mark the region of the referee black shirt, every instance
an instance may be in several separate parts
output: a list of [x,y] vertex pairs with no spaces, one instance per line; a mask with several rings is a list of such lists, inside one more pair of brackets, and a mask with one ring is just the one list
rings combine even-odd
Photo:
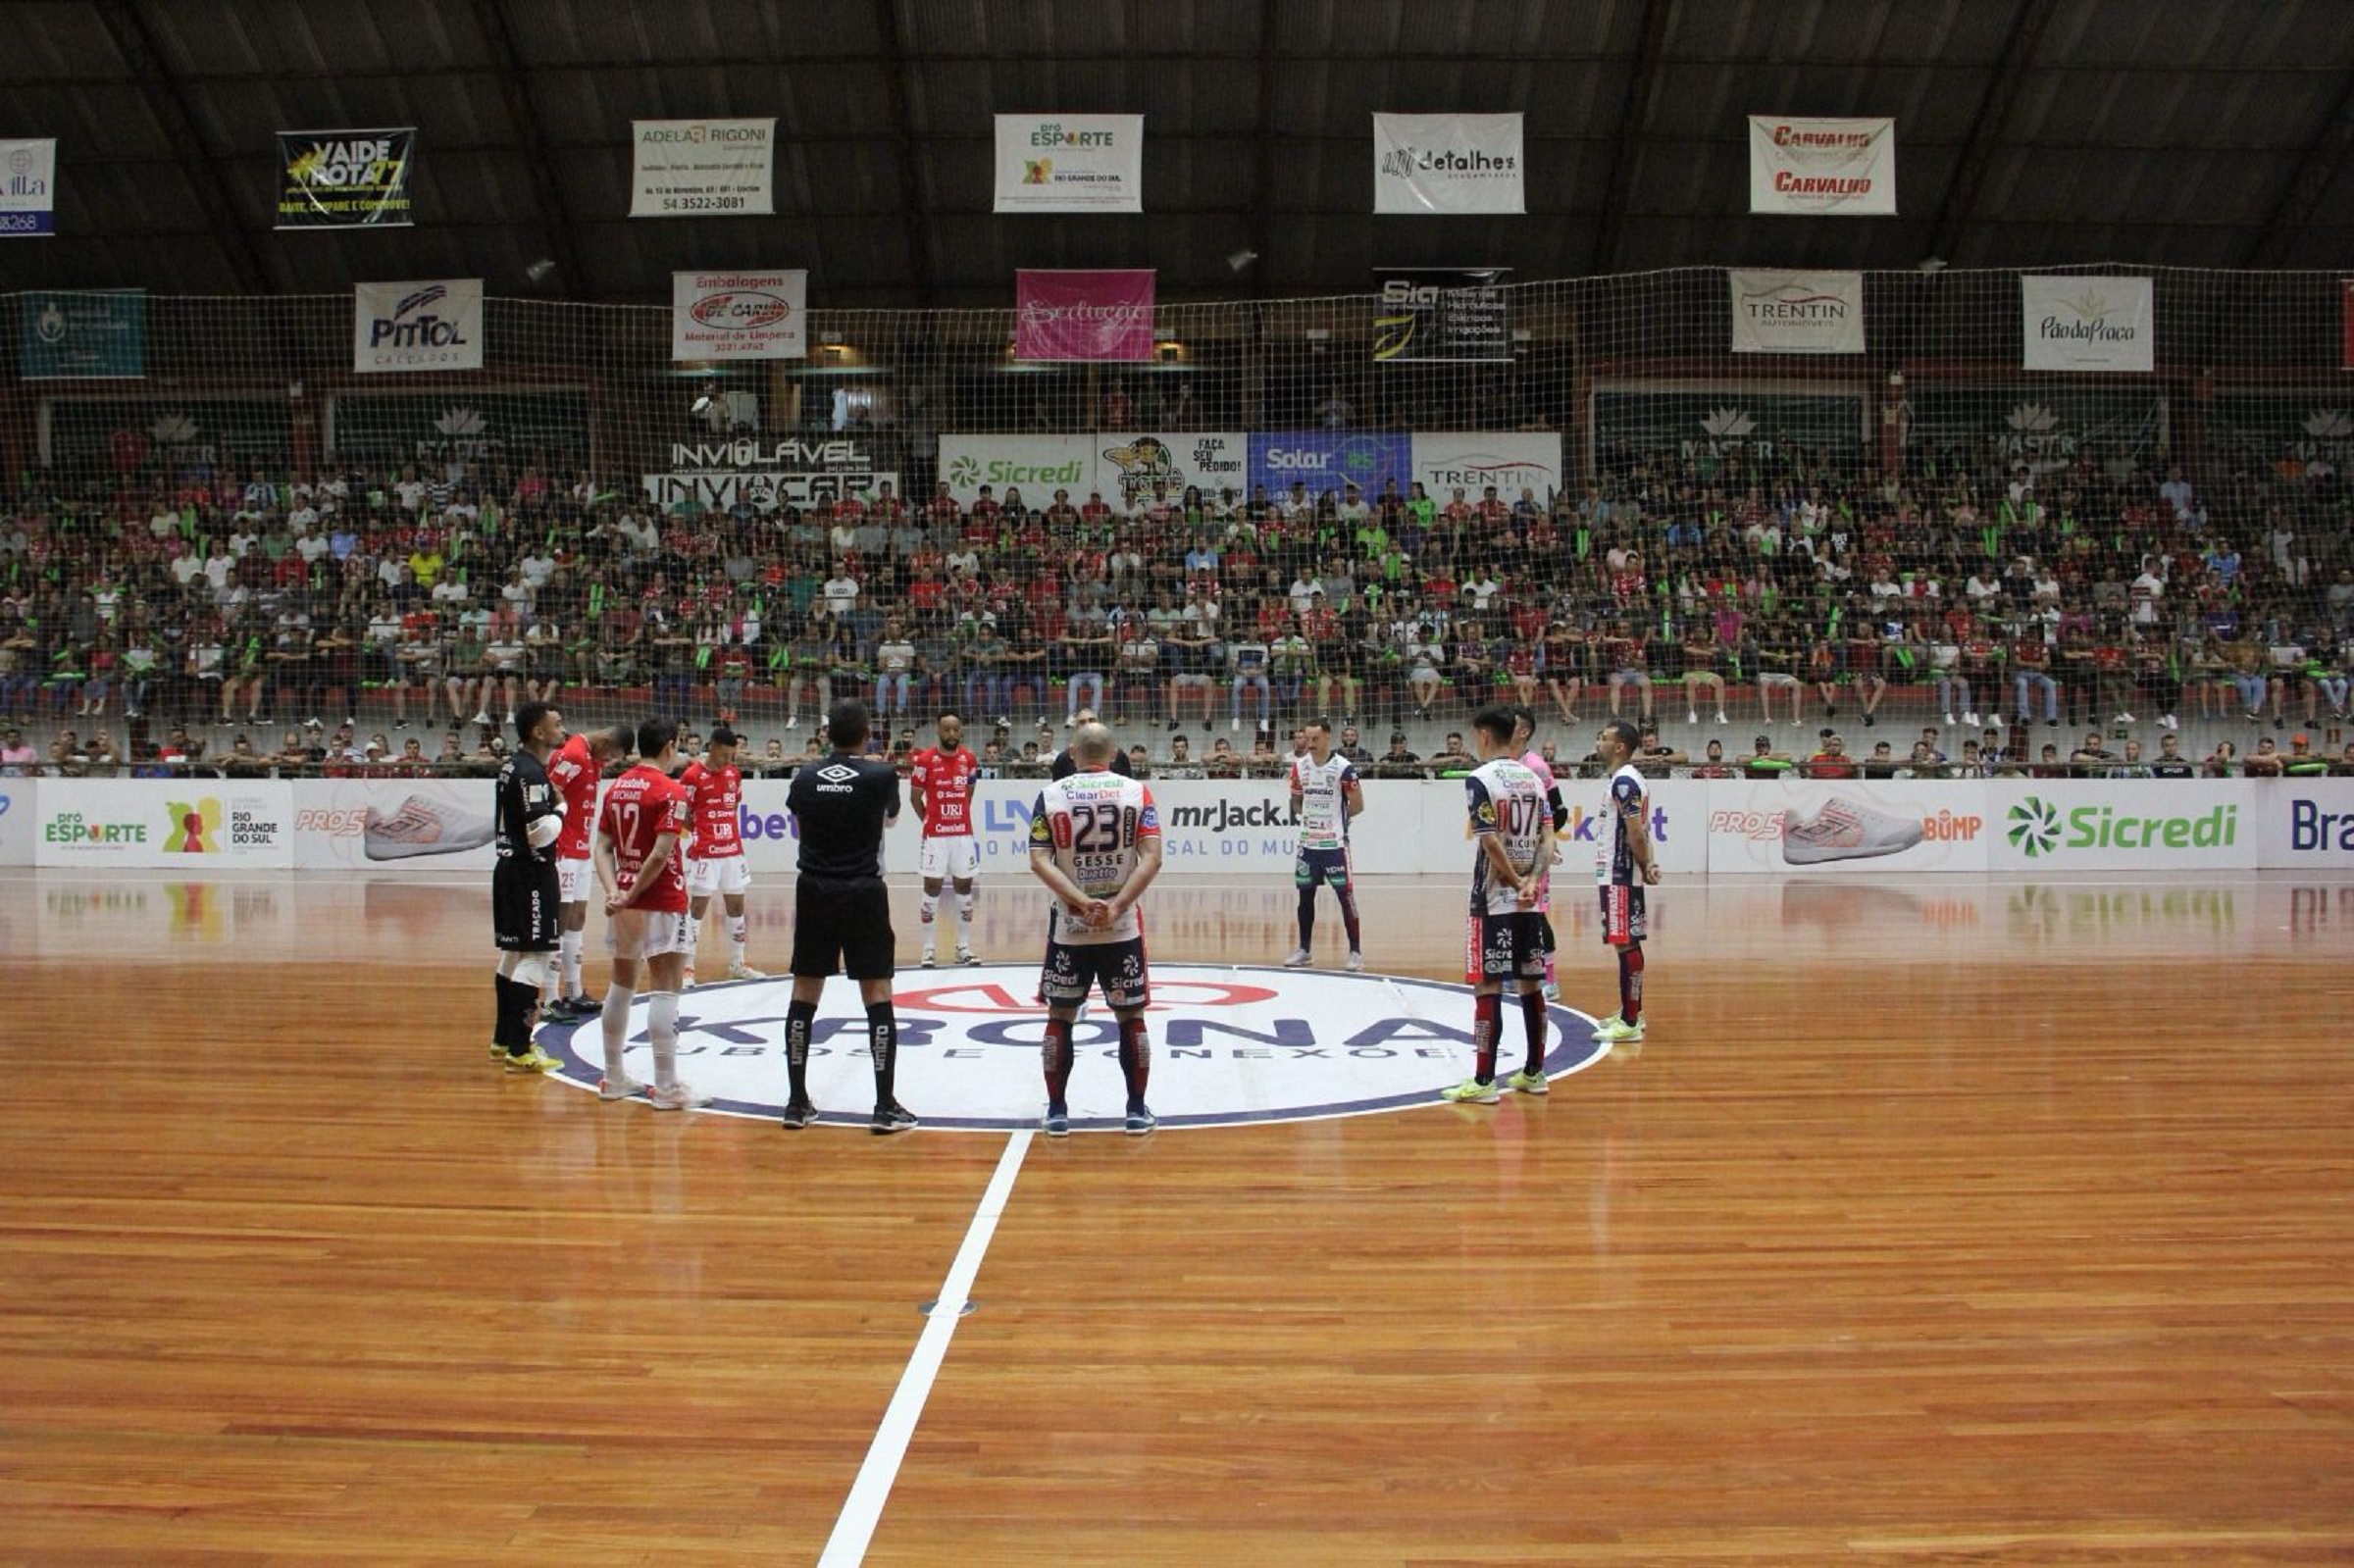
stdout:
[[[1066,746],[1055,755],[1049,769],[1049,779],[1060,780],[1074,776],[1080,770],[1069,747]],[[1115,747],[1108,762],[1108,771],[1119,776],[1134,777],[1133,764],[1125,751]]]
[[833,883],[853,883],[881,880],[882,842],[886,825],[896,818],[901,805],[898,773],[889,762],[839,752],[796,769],[789,787],[788,808],[796,820],[799,841],[797,868],[802,878]]

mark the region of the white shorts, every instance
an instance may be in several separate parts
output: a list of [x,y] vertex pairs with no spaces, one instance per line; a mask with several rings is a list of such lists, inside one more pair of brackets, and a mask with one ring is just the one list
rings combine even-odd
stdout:
[[924,837],[921,842],[918,871],[921,878],[928,881],[971,881],[978,873],[978,846],[976,838],[968,835]]
[[628,960],[647,959],[661,954],[690,952],[692,946],[692,922],[690,913],[630,908],[616,912],[606,923],[606,950],[613,958]]
[[691,897],[700,898],[714,894],[733,895],[745,893],[749,885],[748,864],[742,854],[707,858],[689,858],[687,870],[688,889]]
[[592,861],[588,857],[560,859],[557,864],[559,877],[559,902],[563,904],[586,903],[597,889]]

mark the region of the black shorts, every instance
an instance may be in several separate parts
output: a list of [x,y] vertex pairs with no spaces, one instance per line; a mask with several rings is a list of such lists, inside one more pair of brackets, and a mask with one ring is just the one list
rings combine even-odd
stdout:
[[828,977],[840,972],[854,980],[888,980],[896,975],[896,939],[890,918],[887,887],[879,878],[852,882],[823,882],[804,877],[796,881],[794,930],[790,973],[796,977]]
[[1074,1005],[1086,1002],[1093,989],[1100,986],[1106,1004],[1117,1012],[1148,1007],[1150,998],[1149,969],[1142,937],[1100,943],[1066,944],[1049,936],[1040,982],[1040,993],[1049,1004]]
[[1545,917],[1530,910],[1503,913],[1481,912],[1472,915],[1474,949],[1477,961],[1473,974],[1477,981],[1543,980],[1545,955],[1550,949]]
[[534,859],[512,858],[497,863],[492,878],[493,928],[497,949],[505,952],[548,952],[558,950],[561,933],[559,918],[560,896],[558,870],[554,864]]

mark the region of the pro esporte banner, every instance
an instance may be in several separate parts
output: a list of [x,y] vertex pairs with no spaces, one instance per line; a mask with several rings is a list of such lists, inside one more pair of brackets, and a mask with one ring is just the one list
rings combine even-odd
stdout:
[[278,132],[277,137],[281,179],[275,228],[281,229],[406,227],[413,225],[409,183],[416,128],[406,128]]
[[1379,293],[1373,331],[1373,359],[1384,362],[1511,362],[1513,355],[1510,309],[1502,281],[1509,268],[1431,269],[1392,268],[1376,270]]
[[1894,121],[1890,119],[1804,119],[1786,116],[1751,115],[1749,119],[1752,214],[1893,215],[1897,212]]
[[773,215],[773,159],[776,120],[772,118],[633,121],[632,218]]
[[994,210],[998,213],[1083,212],[1142,212],[1143,115],[1031,115],[999,114],[995,117],[996,175]]
[[0,237],[43,237],[55,234],[56,142],[50,138],[0,139]]
[[806,273],[803,269],[748,272],[681,272],[673,274],[672,347],[674,361],[800,358],[806,355]]
[[1522,115],[1516,114],[1454,114],[1412,115],[1376,112],[1373,116],[1375,214],[1442,216],[1525,213]]
[[1733,353],[1862,354],[1866,348],[1863,273],[1857,272],[1766,272],[1734,270],[1727,273],[1730,314],[1730,346]]
[[1024,270],[1017,273],[1015,358],[1026,361],[1148,361],[1152,357],[1155,272],[1149,270],[1044,271]]

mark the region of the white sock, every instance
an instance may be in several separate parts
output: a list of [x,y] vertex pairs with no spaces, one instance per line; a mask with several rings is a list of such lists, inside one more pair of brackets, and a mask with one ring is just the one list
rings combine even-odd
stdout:
[[666,1088],[677,1085],[677,1029],[678,993],[673,990],[649,993],[649,1023],[656,1087]]
[[623,1065],[630,1008],[634,993],[632,988],[615,982],[608,985],[600,1018],[603,1039],[605,1076],[616,1083],[627,1076]]
[[701,927],[703,923],[700,917],[691,916],[687,931],[687,944],[685,954],[685,969],[691,973],[695,969],[697,951]]
[[921,923],[928,926],[935,923],[940,900],[939,894],[925,893],[919,899],[919,919]]
[[956,912],[960,926],[958,940],[959,946],[969,946],[978,892],[963,892],[956,895]]
[[560,934],[559,949],[561,982],[560,995],[578,996],[583,993],[583,931],[565,931]]
[[743,915],[727,916],[727,923],[731,952],[731,968],[745,968],[747,940],[748,917]]

